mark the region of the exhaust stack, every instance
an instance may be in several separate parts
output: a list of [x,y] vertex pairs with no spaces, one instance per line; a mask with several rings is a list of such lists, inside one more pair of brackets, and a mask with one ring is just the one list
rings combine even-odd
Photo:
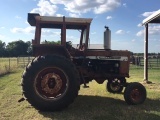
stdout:
[[105,26],[106,30],[104,32],[104,49],[110,50],[111,48],[111,32],[109,28],[110,27]]

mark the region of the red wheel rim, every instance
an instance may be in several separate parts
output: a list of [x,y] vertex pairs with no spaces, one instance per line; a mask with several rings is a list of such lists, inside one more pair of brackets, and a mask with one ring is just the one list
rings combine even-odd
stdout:
[[142,98],[142,94],[139,89],[134,89],[131,91],[131,95],[130,95],[132,100],[135,102],[133,103],[135,103],[139,102]]
[[53,67],[50,67],[46,68],[40,71],[36,76],[34,86],[35,90],[38,95],[44,99],[56,99],[60,98],[64,95],[65,95],[66,92],[68,88],[68,78],[66,74],[59,68]]

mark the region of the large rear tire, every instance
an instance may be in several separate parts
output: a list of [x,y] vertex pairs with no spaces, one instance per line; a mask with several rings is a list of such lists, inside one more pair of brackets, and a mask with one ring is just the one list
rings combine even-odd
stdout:
[[46,56],[41,56],[34,59],[26,68],[26,69],[23,74],[22,81],[22,88],[24,97],[26,98],[28,102],[38,110],[49,111],[61,110],[65,108],[74,101],[75,98],[77,97],[79,88],[80,88],[79,77],[78,73],[75,67],[72,63],[72,62],[65,58],[60,56],[54,55],[50,55]]
[[146,91],[145,87],[141,84],[136,82],[132,83],[129,83],[129,84],[126,88],[124,92],[124,98],[127,104],[132,105],[142,104],[145,100],[147,95],[146,96]]

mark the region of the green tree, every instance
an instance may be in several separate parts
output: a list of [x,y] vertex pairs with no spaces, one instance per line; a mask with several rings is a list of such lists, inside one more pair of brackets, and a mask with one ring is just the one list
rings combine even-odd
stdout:
[[57,42],[53,41],[45,41],[47,40],[43,41],[42,40],[41,44],[51,44],[60,45],[61,43],[61,41],[55,41]]
[[14,41],[9,43],[8,44],[6,47],[6,49],[8,53],[9,56],[13,57],[14,56],[15,57],[25,55],[23,56],[28,55],[27,51],[28,51],[29,44],[24,42],[25,41],[19,40],[18,41]]
[[27,53],[28,55],[32,55],[32,50],[33,52],[32,47],[31,41],[27,41],[26,43],[28,46]]
[[0,39],[0,57],[1,57],[5,56],[6,52],[6,48],[5,50],[6,45],[4,41],[3,43]]

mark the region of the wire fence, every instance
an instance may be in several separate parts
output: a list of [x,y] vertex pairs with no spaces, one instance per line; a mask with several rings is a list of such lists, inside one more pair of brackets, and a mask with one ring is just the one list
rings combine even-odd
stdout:
[[[156,69],[160,69],[160,56],[152,57],[154,56],[149,56],[148,59],[148,68],[151,69],[149,68],[154,69],[155,68]],[[133,57],[131,61],[133,62],[130,62],[134,64],[132,65],[136,65],[138,67],[143,67],[144,65],[144,58],[143,57],[135,56],[137,57]]]
[[32,57],[13,57],[3,58],[5,57],[2,58],[1,56],[0,61],[0,75],[2,75],[10,72],[13,71],[18,68],[22,68],[26,67],[29,62],[34,58]]
[[31,62],[31,60],[35,57],[29,57],[31,56],[27,57],[17,57],[17,66],[20,67],[26,67],[29,62]]

